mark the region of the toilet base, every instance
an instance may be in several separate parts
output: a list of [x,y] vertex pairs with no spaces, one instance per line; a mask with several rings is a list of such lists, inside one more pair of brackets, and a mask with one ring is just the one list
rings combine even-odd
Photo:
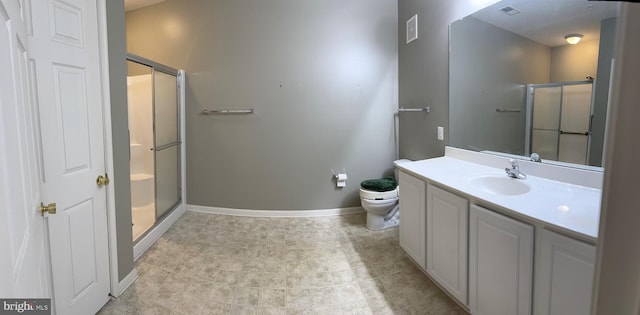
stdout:
[[395,207],[390,213],[395,212],[389,219],[385,218],[385,215],[376,215],[371,213],[367,213],[367,218],[366,225],[367,229],[374,231],[378,231],[399,226],[399,211],[395,211]]

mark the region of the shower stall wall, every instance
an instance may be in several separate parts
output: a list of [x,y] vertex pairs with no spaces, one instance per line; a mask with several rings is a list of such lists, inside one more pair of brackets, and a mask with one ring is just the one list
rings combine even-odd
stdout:
[[127,55],[128,75],[127,79],[130,144],[130,155],[133,240],[137,241],[147,234],[175,209],[182,204],[182,145],[180,127],[180,88],[178,71],[138,56]]

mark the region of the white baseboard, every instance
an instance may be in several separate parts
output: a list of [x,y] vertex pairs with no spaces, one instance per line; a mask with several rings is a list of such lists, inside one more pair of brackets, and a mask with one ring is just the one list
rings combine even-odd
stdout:
[[118,297],[124,293],[124,291],[132,285],[138,277],[137,270],[134,268],[126,277],[119,282],[117,287],[116,292],[112,292],[113,297]]
[[339,208],[331,209],[307,210],[265,210],[243,209],[224,208],[218,207],[212,207],[196,205],[187,205],[186,207],[187,211],[199,212],[204,213],[236,216],[257,217],[310,217],[333,216],[351,214],[364,212],[364,208],[360,207]]
[[135,245],[133,249],[134,253],[134,262],[159,239],[186,211],[186,208],[184,204],[182,204],[168,215],[161,223],[156,226],[148,233]]

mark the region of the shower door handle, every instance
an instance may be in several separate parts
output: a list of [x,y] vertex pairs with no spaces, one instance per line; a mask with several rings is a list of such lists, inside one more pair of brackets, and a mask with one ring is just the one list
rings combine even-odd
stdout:
[[96,180],[96,185],[97,183],[98,187],[103,187],[101,186],[108,185],[110,182],[110,178],[109,180],[108,174],[105,173],[105,175],[99,175]]

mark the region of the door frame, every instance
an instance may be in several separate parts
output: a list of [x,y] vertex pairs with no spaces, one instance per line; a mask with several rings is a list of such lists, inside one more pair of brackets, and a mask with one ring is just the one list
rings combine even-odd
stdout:
[[[98,26],[99,44],[99,54],[101,73],[100,72],[102,97],[104,149],[105,159],[105,170],[107,174],[111,174],[113,182],[115,179],[113,155],[112,124],[110,87],[109,64],[107,16],[106,0],[95,0],[97,5]],[[110,292],[112,296],[117,297],[121,295],[138,277],[135,267],[121,282],[119,278],[117,235],[116,222],[115,192],[114,185],[106,185],[106,200],[109,256],[110,288]]]

